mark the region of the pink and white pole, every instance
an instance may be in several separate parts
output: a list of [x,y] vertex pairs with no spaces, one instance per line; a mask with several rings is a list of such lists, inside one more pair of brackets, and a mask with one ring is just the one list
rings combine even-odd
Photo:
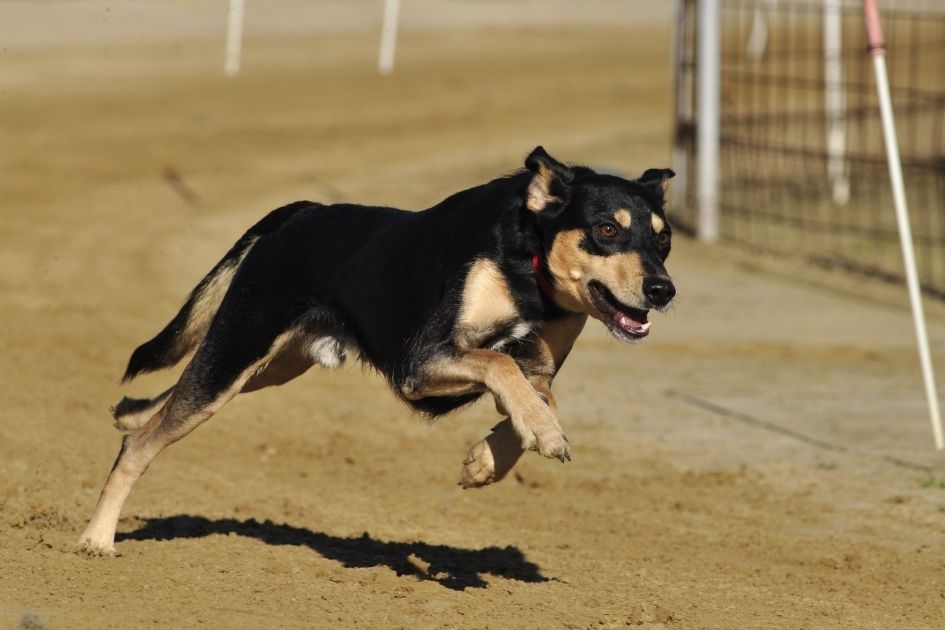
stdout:
[[936,450],[945,450],[945,437],[943,431],[924,313],[922,303],[904,186],[885,60],[885,48],[877,0],[863,0],[864,13],[869,53],[873,59],[883,131],[898,228],[922,371]]

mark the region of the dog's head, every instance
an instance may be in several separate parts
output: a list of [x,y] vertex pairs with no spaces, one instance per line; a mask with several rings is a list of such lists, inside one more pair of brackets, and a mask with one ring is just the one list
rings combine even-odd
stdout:
[[648,310],[666,310],[675,294],[675,288],[664,266],[671,247],[671,229],[666,219],[663,200],[668,181],[674,174],[670,169],[650,169],[635,181],[597,173],[585,167],[568,167],[553,158],[538,146],[527,158],[525,165],[533,174],[527,192],[525,207],[536,216],[547,267],[555,291],[554,299],[562,308],[574,312],[584,312],[604,322],[613,335],[625,342],[640,339],[649,334]]

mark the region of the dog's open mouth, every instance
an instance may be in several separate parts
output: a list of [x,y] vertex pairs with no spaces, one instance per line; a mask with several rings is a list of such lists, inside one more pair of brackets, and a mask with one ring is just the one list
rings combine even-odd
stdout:
[[650,325],[647,318],[648,311],[631,307],[622,303],[602,284],[596,281],[591,281],[588,285],[590,295],[597,309],[608,319],[605,323],[615,332],[620,332],[635,338],[642,338],[647,335]]

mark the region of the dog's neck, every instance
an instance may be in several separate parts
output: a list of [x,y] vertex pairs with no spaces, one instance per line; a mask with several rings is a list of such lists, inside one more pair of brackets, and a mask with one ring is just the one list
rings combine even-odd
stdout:
[[545,265],[540,250],[533,253],[532,261],[538,285],[542,293],[551,303],[555,304],[555,290],[549,280],[545,272]]

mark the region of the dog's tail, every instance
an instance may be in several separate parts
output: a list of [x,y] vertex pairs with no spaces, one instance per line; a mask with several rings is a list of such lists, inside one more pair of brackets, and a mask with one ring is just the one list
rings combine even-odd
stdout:
[[173,366],[197,346],[203,339],[238,268],[257,240],[275,231],[301,210],[317,206],[310,202],[296,202],[273,211],[249,229],[201,281],[197,284],[176,316],[152,339],[139,346],[132,354],[122,380],[126,382],[141,374]]

